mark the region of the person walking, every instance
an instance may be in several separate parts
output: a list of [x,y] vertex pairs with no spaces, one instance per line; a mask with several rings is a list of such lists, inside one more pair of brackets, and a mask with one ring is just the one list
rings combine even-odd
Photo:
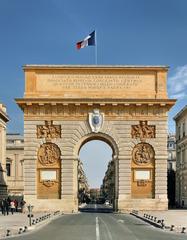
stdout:
[[12,200],[10,203],[10,207],[12,215],[13,215],[13,214],[15,211],[15,202]]
[[26,202],[22,199],[20,203],[21,208],[21,212],[24,213],[25,213],[25,206]]
[[15,198],[14,202],[15,204],[15,211],[18,212],[18,202]]
[[9,215],[10,204],[9,203],[8,199],[5,199],[4,201],[6,214]]
[[5,215],[5,199],[2,199],[1,202],[1,209],[2,215],[6,216]]

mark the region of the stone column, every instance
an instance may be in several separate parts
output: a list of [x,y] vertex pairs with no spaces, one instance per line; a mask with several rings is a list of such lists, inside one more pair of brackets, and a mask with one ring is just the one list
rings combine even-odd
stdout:
[[77,163],[77,158],[76,158],[69,156],[62,156],[62,161],[61,180],[61,198],[63,201],[66,207],[65,206],[65,210],[69,212],[76,211],[78,210],[77,191],[77,187],[75,187],[76,178],[77,174],[73,174],[78,170],[75,170]]
[[131,161],[129,157],[123,156],[119,156],[118,159],[118,180],[118,207],[119,211],[128,207],[128,202],[130,202],[131,194]]

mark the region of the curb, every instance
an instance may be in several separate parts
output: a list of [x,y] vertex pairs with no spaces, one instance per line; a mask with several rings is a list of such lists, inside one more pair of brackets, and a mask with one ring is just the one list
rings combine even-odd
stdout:
[[29,225],[19,227],[17,230],[9,228],[7,229],[5,229],[5,234],[1,236],[0,240],[1,239],[5,239],[15,237],[17,237],[23,234],[27,233],[31,233],[31,231],[36,230],[46,225],[52,221],[63,215],[64,215],[64,213],[59,211],[57,211],[53,213],[50,213],[42,215],[41,216],[36,218],[32,218],[32,221],[31,226],[27,226]]
[[178,229],[175,225],[167,226],[165,225],[164,220],[165,219],[156,219],[158,218],[151,215],[144,213],[143,216],[139,215],[138,211],[137,210],[133,210],[130,214],[131,215],[135,216],[135,217],[140,219],[146,222],[155,227],[159,228],[163,230],[167,230],[184,234],[186,234],[186,227],[180,227],[180,229],[181,231],[176,231],[179,230],[179,227]]

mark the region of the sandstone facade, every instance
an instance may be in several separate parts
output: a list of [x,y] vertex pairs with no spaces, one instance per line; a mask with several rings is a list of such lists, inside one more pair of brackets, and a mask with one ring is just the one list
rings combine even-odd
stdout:
[[2,104],[0,104],[0,199],[7,197],[7,186],[6,169],[6,124],[9,120],[9,119],[6,113],[6,107]]
[[[24,110],[24,194],[27,202],[34,205],[34,211],[58,209],[69,212],[78,211],[78,191],[77,187],[79,150],[86,142],[97,139],[104,141],[110,145],[113,151],[113,160],[115,164],[115,210],[124,211],[133,209],[160,210],[167,209],[167,113],[176,101],[167,99],[166,84],[168,67],[160,66],[147,66],[143,67],[135,66],[50,66],[28,65],[24,67],[26,80],[25,94],[23,99],[16,99],[17,103]],[[99,117],[94,119],[95,115]],[[54,194],[58,190],[58,194]]]

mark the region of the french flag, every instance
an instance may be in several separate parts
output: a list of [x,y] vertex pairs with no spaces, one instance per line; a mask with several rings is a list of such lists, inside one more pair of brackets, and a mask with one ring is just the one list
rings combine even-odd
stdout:
[[93,32],[89,34],[86,38],[83,38],[85,39],[81,41],[76,43],[76,48],[79,49],[89,46],[95,46],[95,29]]

